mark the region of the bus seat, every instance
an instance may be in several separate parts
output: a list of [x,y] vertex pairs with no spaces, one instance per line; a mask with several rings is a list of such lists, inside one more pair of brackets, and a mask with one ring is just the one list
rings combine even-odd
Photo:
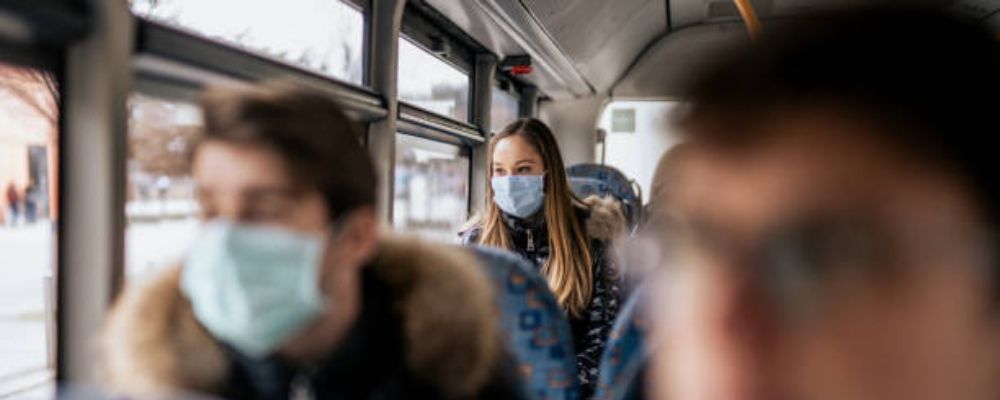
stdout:
[[645,338],[649,325],[644,311],[645,291],[644,286],[637,288],[621,311],[609,335],[608,342],[600,364],[596,398],[601,400],[633,398],[640,390],[641,371],[647,358],[649,346]]
[[[569,176],[571,185],[578,196],[587,197],[580,193],[572,181],[576,180],[581,189],[598,189],[598,191],[590,194],[604,195],[609,194],[621,202],[623,211],[628,222],[629,230],[633,230],[641,220],[642,206],[641,190],[634,181],[626,177],[623,173],[611,166],[596,164],[583,163],[573,165],[567,168],[567,175]],[[582,179],[588,179],[602,182],[604,186],[594,186],[591,181]]]
[[569,181],[572,191],[579,197],[584,198],[592,195],[602,197],[611,196],[617,198],[612,192],[610,186],[606,183],[595,178],[575,177],[570,177]]
[[509,350],[516,359],[521,377],[534,397],[539,399],[562,400],[578,399],[579,395],[571,328],[561,308],[542,277],[524,260],[516,254],[497,249],[473,245],[473,250],[484,265],[488,275],[495,284],[498,294],[498,302],[501,313],[501,329]]
[[641,400],[645,398],[646,384],[646,374],[649,358],[649,354],[643,354],[642,357],[638,357],[623,368],[620,377],[619,383],[614,387],[603,392],[599,390],[597,394],[594,398],[596,400]]

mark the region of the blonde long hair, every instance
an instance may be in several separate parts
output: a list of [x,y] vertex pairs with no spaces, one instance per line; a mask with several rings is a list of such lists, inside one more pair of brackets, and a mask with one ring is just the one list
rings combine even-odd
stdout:
[[489,182],[493,176],[493,156],[496,145],[501,140],[515,136],[522,136],[541,156],[546,170],[544,212],[545,220],[549,233],[548,238],[550,253],[541,271],[561,306],[573,317],[582,316],[591,299],[594,278],[589,240],[576,214],[576,207],[585,207],[583,203],[570,189],[559,149],[552,132],[544,123],[536,119],[526,118],[515,121],[493,136],[489,144],[489,178],[487,182],[485,211],[474,223],[482,227],[479,244],[506,249],[513,249],[509,229],[502,219],[502,213],[493,200],[493,191]]

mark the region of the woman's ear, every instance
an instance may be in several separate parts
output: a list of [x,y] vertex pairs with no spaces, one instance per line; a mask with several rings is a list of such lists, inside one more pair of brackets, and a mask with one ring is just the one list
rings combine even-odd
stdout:
[[343,217],[339,231],[335,233],[332,245],[339,248],[338,257],[339,264],[353,266],[359,269],[367,264],[375,255],[378,243],[377,224],[377,219],[374,207],[366,206],[350,212]]

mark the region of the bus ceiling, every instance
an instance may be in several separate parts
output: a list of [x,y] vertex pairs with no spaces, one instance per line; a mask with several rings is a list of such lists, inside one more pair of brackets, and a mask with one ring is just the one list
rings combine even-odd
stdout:
[[[766,21],[854,3],[872,3],[864,0],[503,0],[453,1],[449,0],[419,0],[415,2],[434,8],[484,46],[502,58],[511,55],[530,55],[534,72],[521,77],[538,87],[548,98],[555,101],[593,97],[676,97],[678,83],[690,75],[692,69],[702,65],[712,49],[750,39],[748,33],[766,30]],[[1000,25],[1000,0],[928,0],[928,4],[939,4],[995,27]]]

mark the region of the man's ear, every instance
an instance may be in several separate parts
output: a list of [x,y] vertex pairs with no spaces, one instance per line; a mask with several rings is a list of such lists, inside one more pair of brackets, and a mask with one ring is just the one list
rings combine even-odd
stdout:
[[377,224],[377,219],[374,207],[366,206],[350,212],[346,215],[340,225],[340,230],[335,236],[336,245],[340,248],[340,262],[360,268],[366,265],[375,255],[378,243]]

